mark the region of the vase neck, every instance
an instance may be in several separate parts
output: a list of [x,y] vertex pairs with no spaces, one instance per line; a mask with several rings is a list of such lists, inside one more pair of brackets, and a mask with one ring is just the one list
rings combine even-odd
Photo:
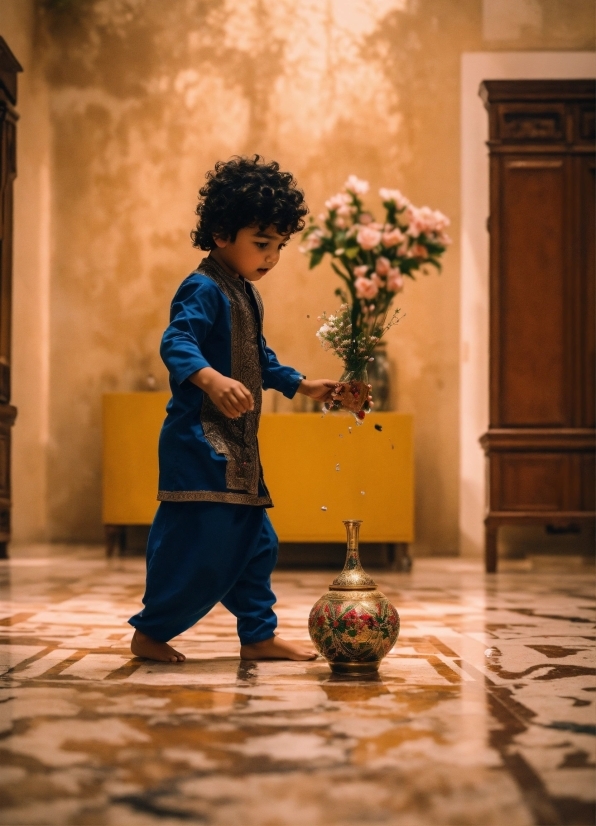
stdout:
[[347,539],[347,545],[348,559],[351,555],[358,559],[359,555],[359,530],[361,522],[360,520],[344,520],[343,523],[346,529]]
[[367,364],[363,364],[351,369],[345,368],[340,379],[341,382],[358,381],[368,383],[368,377]]
[[330,585],[330,590],[373,590],[377,587],[375,581],[363,570],[359,556],[359,529],[361,522],[360,520],[345,520],[344,524],[346,528],[347,538],[347,548],[346,559],[343,570],[340,574]]

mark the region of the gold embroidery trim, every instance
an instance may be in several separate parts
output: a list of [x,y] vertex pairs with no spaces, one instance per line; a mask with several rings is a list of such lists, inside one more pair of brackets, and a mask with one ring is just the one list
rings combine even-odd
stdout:
[[217,454],[226,456],[226,488],[233,490],[245,490],[254,497],[258,494],[259,480],[263,478],[258,449],[257,434],[262,404],[262,376],[258,340],[260,329],[247,290],[252,290],[261,320],[263,311],[261,299],[250,283],[230,276],[211,258],[204,258],[197,270],[213,280],[229,300],[231,316],[231,377],[245,384],[254,398],[254,408],[238,419],[230,419],[220,412],[208,396],[204,393],[200,419],[206,438]]
[[250,494],[238,492],[196,491],[168,491],[160,490],[157,497],[158,501],[182,502],[189,501],[222,502],[234,504],[261,506],[267,506],[272,505],[272,499],[268,496],[257,496]]

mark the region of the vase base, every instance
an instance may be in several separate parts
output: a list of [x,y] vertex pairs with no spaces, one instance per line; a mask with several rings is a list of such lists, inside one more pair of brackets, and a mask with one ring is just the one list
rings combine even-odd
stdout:
[[365,662],[355,662],[351,663],[339,662],[328,662],[329,665],[332,672],[338,674],[355,676],[367,674],[372,674],[377,672],[380,664],[380,659],[379,661]]

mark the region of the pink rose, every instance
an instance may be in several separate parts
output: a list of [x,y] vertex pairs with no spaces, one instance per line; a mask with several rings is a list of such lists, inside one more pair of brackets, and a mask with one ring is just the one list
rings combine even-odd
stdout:
[[339,193],[329,198],[325,203],[325,207],[330,211],[339,209],[349,203],[350,199],[348,195],[344,193]]
[[428,258],[428,252],[425,246],[421,244],[414,244],[411,250],[413,258],[414,257],[424,258],[422,259]]
[[359,219],[362,225],[368,225],[372,223],[373,221],[373,215],[367,212],[362,212]]
[[371,250],[379,244],[381,239],[381,233],[380,231],[369,226],[361,226],[357,233],[357,243],[365,250]]
[[356,294],[359,299],[372,299],[378,294],[378,285],[377,280],[372,278],[370,279],[363,277],[358,277],[354,283]]
[[354,268],[354,274],[357,278],[361,278],[365,276],[366,276],[367,272],[368,272],[369,268],[367,265],[361,265]]
[[388,274],[387,281],[387,289],[393,292],[398,292],[402,290],[404,285],[404,282],[402,274],[398,268],[391,268]]
[[321,232],[319,229],[315,229],[314,231],[309,234],[299,248],[301,252],[309,252],[319,248],[322,244],[323,237]]
[[399,211],[400,210],[409,205],[409,201],[399,190],[395,190],[383,188],[378,192],[383,202],[393,202]]
[[397,227],[390,228],[392,229],[387,229],[382,233],[382,237],[381,239],[383,246],[388,247],[386,248],[395,246],[399,244],[403,241],[405,237],[403,232]]
[[441,233],[450,223],[448,218],[438,210],[433,210],[426,206],[419,208],[409,205],[406,214],[409,224],[407,232],[412,237],[416,238],[422,233],[428,234]]
[[418,237],[424,229],[424,221],[419,209],[410,205],[407,209],[406,214],[408,225],[407,234],[414,238]]
[[348,192],[353,194],[358,195],[366,194],[369,190],[369,186],[368,182],[357,178],[358,177],[354,175],[350,175],[344,185],[344,189]]
[[376,262],[375,268],[377,275],[381,276],[386,276],[389,272],[391,268],[391,262],[385,256],[380,256]]
[[446,227],[450,225],[450,220],[444,214],[437,210],[433,212],[434,223],[433,230],[438,233],[442,232]]

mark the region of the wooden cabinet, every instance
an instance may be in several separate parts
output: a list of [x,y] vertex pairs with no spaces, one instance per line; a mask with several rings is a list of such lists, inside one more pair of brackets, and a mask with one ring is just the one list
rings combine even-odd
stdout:
[[17,73],[23,70],[4,40],[0,36],[0,558],[6,558],[11,526],[11,488],[10,479],[11,429],[16,417],[16,408],[10,404],[11,396],[11,340],[12,282],[13,208],[13,185],[16,175],[16,131]]
[[488,504],[486,520],[486,571],[497,570],[497,532],[500,524],[552,524],[561,526],[594,520],[595,375],[594,306],[595,163],[594,104],[596,85],[592,80],[562,81],[484,81],[480,91],[489,114],[490,196],[490,427],[481,439],[488,461]]
[[[296,414],[266,414],[262,416],[259,434],[260,452],[266,480],[275,505],[269,513],[281,541],[295,543],[346,542],[342,519],[355,518],[364,520],[361,534],[363,542],[405,544],[414,539],[413,418],[408,414],[380,413],[369,415],[362,426],[357,426],[350,415]],[[110,553],[122,542],[122,526],[150,524],[155,514],[158,470],[157,445],[169,393],[107,393],[103,399],[103,518]]]

